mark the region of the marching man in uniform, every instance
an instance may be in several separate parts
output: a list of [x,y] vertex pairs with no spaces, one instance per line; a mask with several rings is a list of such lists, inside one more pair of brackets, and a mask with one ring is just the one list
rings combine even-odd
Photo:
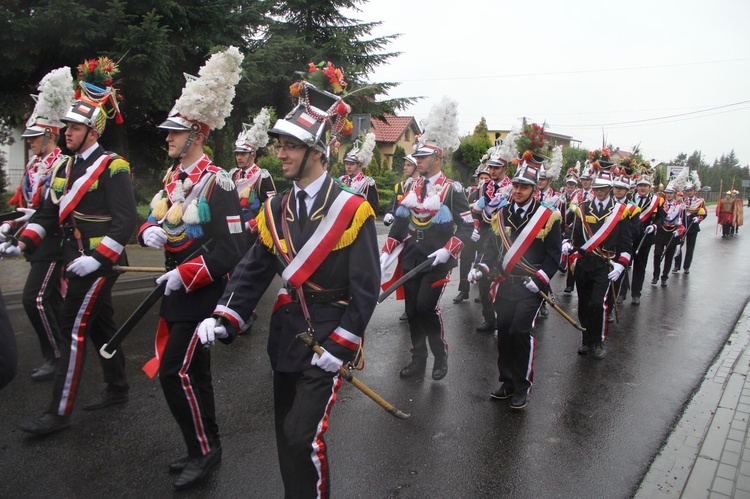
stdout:
[[404,196],[396,212],[396,218],[381,252],[381,265],[385,265],[399,245],[404,244],[401,262],[405,274],[431,258],[431,265],[404,283],[406,307],[411,336],[411,362],[400,371],[401,378],[422,377],[426,369],[429,348],[435,358],[432,373],[433,380],[442,380],[448,373],[448,346],[445,337],[439,302],[466,240],[471,237],[473,221],[467,200],[460,185],[449,179],[442,172],[443,153],[446,149],[458,147],[457,103],[446,97],[431,110],[423,133],[416,144],[413,155],[417,160],[417,167],[420,177],[414,181],[408,194]]
[[[661,222],[656,229],[654,241],[653,274],[651,284],[656,285],[661,273],[661,286],[666,288],[669,274],[676,250],[685,232],[685,227],[682,223],[683,219],[684,206],[681,199],[677,199],[677,192],[682,190],[688,178],[688,169],[684,167],[680,174],[669,182],[664,191],[665,197],[662,205],[664,216]],[[661,267],[662,261],[664,261],[663,272]]]
[[640,210],[637,216],[638,220],[638,228],[637,237],[633,239],[633,258],[631,286],[632,305],[640,305],[640,299],[649,259],[649,254],[654,243],[656,227],[660,225],[664,215],[663,204],[664,198],[652,193],[652,178],[649,172],[642,169],[636,181],[636,191],[633,195],[633,202]]
[[[121,122],[115,91],[111,84],[118,67],[107,58],[101,57],[79,65],[79,96],[62,120],[67,125],[65,133],[66,144],[74,157],[63,156],[54,166],[49,194],[19,238],[19,249],[32,253],[38,248],[48,233],[54,233],[61,224],[64,236],[63,249],[68,285],[62,311],[60,357],[55,373],[52,404],[42,416],[21,426],[22,431],[37,434],[50,434],[68,427],[81,377],[85,351],[86,336],[90,337],[98,351],[116,332],[113,316],[111,290],[119,274],[112,269],[113,265],[127,265],[125,246],[134,232],[137,216],[129,162],[113,153],[107,152],[97,143],[110,116]],[[95,410],[127,402],[129,386],[126,380],[124,354],[119,349],[111,359],[99,358],[107,386],[98,398],[84,406],[84,410]]]
[[[704,199],[696,196],[696,189],[700,189],[701,185],[700,178],[698,172],[694,170],[690,174],[690,179],[683,189],[684,195],[683,201],[685,208],[683,215],[683,224],[686,228],[685,239],[684,243],[680,252],[675,256],[673,273],[677,273],[682,268],[685,274],[689,274],[695,248],[697,236],[700,229],[700,224],[706,216],[707,212]],[[683,264],[683,253],[684,255],[684,267]]]
[[[209,351],[201,347],[194,335],[198,323],[212,312],[226,285],[226,276],[245,253],[247,239],[234,183],[223,169],[213,164],[203,151],[210,130],[222,128],[231,111],[235,86],[240,78],[242,56],[236,47],[214,54],[199,71],[199,77],[188,80],[167,119],[158,128],[167,131],[168,154],[174,163],[165,176],[164,187],[154,197],[148,221],[140,228],[139,241],[144,246],[165,250],[166,273],[155,281],[165,285],[156,340],[156,356],[142,368],[152,378],[158,373],[166,401],[182,433],[187,449],[187,454],[168,465],[171,472],[181,473],[173,485],[178,490],[189,488],[204,479],[221,458],[222,453],[215,413]],[[189,259],[202,244],[210,244],[209,251]]]
[[510,398],[510,409],[520,410],[526,407],[528,394],[533,382],[533,370],[536,341],[531,332],[543,301],[539,290],[548,291],[550,280],[558,269],[561,253],[561,243],[560,212],[552,206],[537,200],[535,196],[539,175],[544,167],[545,158],[531,150],[524,148],[515,176],[512,180],[512,200],[496,211],[492,218],[490,237],[485,241],[483,262],[470,272],[469,277],[472,281],[488,273],[492,282],[490,295],[497,315],[499,381],[503,384],[491,394],[492,399],[502,400]]
[[[339,95],[319,90],[304,80],[292,86],[299,104],[286,118],[278,120],[269,133],[278,140],[277,151],[286,180],[294,180],[293,188],[266,201],[257,221],[259,239],[236,267],[228,285],[211,318],[204,319],[196,333],[201,342],[210,343],[216,338],[226,343],[231,342],[248,314],[252,311],[277,274],[281,275],[285,285],[279,291],[272,313],[267,349],[273,371],[274,411],[278,457],[286,497],[330,497],[330,485],[327,446],[323,436],[329,426],[329,415],[342,382],[337,369],[355,359],[363,340],[365,329],[377,303],[380,279],[374,212],[370,204],[360,195],[344,189],[327,174],[329,144],[325,135],[330,129],[334,136],[342,130],[346,116],[336,112],[341,102]],[[322,355],[315,354],[295,336],[307,330],[324,350]]]
[[[47,74],[41,81],[34,111],[26,124],[26,128],[22,135],[34,155],[26,166],[19,186],[15,195],[8,204],[25,213],[23,217],[0,225],[0,242],[4,242],[7,236],[20,231],[34,212],[41,207],[47,195],[52,180],[53,166],[61,157],[61,150],[57,145],[61,130],[65,125],[60,120],[68,110],[73,99],[73,83],[70,67],[62,67]],[[38,337],[44,362],[40,367],[34,369],[31,378],[34,382],[53,379],[60,352],[60,324],[63,299],[61,290],[63,255],[62,248],[62,236],[58,227],[45,236],[38,249],[25,257],[31,266],[23,291],[22,302],[30,322]]]
[[612,187],[611,172],[600,171],[592,183],[594,199],[584,201],[577,209],[578,219],[573,227],[571,237],[573,249],[569,257],[569,263],[574,269],[578,301],[580,325],[586,329],[582,334],[582,344],[578,351],[580,355],[592,354],[593,358],[599,360],[604,358],[607,352],[604,343],[608,333],[608,309],[611,302],[610,295],[617,280],[630,262],[632,247],[631,234],[627,219],[627,206],[614,201],[611,195]]
[[344,163],[346,174],[340,177],[340,180],[348,187],[355,192],[363,194],[371,205],[376,214],[379,208],[379,197],[376,184],[373,178],[368,176],[363,173],[363,168],[367,167],[372,159],[374,149],[376,145],[375,134],[371,132],[365,136],[364,141],[356,140],[352,149],[347,153],[344,159]]

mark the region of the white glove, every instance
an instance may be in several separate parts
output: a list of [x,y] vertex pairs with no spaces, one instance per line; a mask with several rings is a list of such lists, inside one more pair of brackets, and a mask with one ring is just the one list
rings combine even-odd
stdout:
[[394,216],[390,213],[386,213],[383,218],[383,221],[384,225],[388,226],[392,224],[394,219]]
[[101,263],[92,256],[83,255],[77,258],[67,266],[67,271],[82,277],[86,276],[96,271],[101,267]]
[[608,275],[609,280],[612,281],[616,281],[620,276],[624,270],[625,267],[621,264],[616,262],[612,262],[613,269]]
[[476,228],[472,231],[471,240],[474,242],[476,242],[480,240],[480,234],[478,229]]
[[328,372],[335,373],[341,368],[343,364],[342,360],[334,356],[327,351],[323,349],[323,355],[314,354],[312,359],[311,364],[319,367],[324,370]]
[[228,337],[227,329],[224,326],[219,324],[215,318],[206,318],[197,326],[196,332],[202,344],[210,344],[214,342],[216,338],[224,338]]
[[7,237],[12,231],[12,227],[11,225],[7,223],[3,223],[0,227],[0,243],[5,242],[7,238]]
[[531,292],[537,294],[535,293],[539,293],[540,290],[536,284],[533,280],[533,279],[529,278],[525,283],[525,287]]
[[656,229],[656,225],[655,224],[651,224],[647,226],[645,230],[645,234],[649,234],[653,233]]
[[167,241],[167,235],[165,231],[160,227],[156,226],[152,226],[145,229],[143,233],[143,241],[145,246],[152,248],[158,249],[162,248]]
[[479,279],[484,275],[482,271],[480,269],[476,268],[472,268],[469,272],[467,278],[467,280],[471,283],[476,283],[478,279]]
[[562,243],[562,253],[567,255],[567,253],[568,255],[573,248],[572,242],[571,244],[568,239]]
[[20,207],[15,210],[23,213],[25,214],[21,217],[15,220],[16,223],[23,223],[28,221],[35,212],[36,211],[35,209],[25,208],[20,208]]
[[441,248],[436,251],[428,255],[428,257],[436,257],[432,264],[433,267],[437,265],[447,263],[452,256],[448,250],[444,248]]
[[170,295],[172,291],[175,291],[184,288],[183,282],[179,272],[177,269],[173,269],[156,279],[156,283],[159,284],[166,281],[166,285],[164,295],[166,296]]
[[11,244],[6,242],[0,246],[0,251],[3,257],[17,257],[21,255],[21,249],[16,245]]

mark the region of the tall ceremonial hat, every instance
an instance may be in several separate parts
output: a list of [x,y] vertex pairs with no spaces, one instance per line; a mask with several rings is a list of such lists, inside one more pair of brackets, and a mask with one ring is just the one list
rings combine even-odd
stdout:
[[613,188],[614,187],[630,189],[631,185],[631,181],[629,176],[624,169],[620,169],[615,172],[613,171],[614,175],[612,181]]
[[566,174],[566,183],[575,183],[577,186],[579,182],[580,166],[580,161],[577,161],[575,166],[569,168]]
[[460,145],[458,125],[458,102],[444,95],[441,101],[432,107],[428,116],[424,123],[424,131],[417,139],[413,146],[413,157],[435,156],[442,157],[446,150],[454,150]]
[[525,126],[520,134],[515,141],[518,156],[514,161],[517,165],[516,173],[511,182],[529,184],[537,186],[539,178],[546,166],[548,159],[543,153],[544,141],[544,125],[539,125],[534,122]]
[[96,59],[89,59],[77,67],[78,77],[78,83],[74,96],[75,100],[61,121],[68,123],[79,123],[97,131],[101,136],[105,129],[107,119],[115,119],[116,124],[121,124],[123,120],[118,103],[119,96],[113,84],[114,77],[120,72],[117,64],[107,57],[103,56]]
[[223,127],[232,110],[232,101],[235,95],[235,87],[241,78],[241,67],[244,57],[236,46],[230,46],[226,49],[213,54],[199,70],[197,77],[185,74],[186,83],[180,96],[176,101],[166,120],[157,127],[164,130],[200,132],[207,136],[211,130],[219,129]]
[[590,151],[588,157],[588,161],[593,165],[596,170],[610,171],[615,164],[612,160],[611,151],[606,147],[602,147],[602,149],[598,149]]
[[684,187],[685,190],[689,189],[700,190],[701,186],[702,186],[699,174],[697,170],[692,170],[689,175],[689,179]]
[[359,164],[364,168],[368,166],[373,156],[373,152],[376,145],[376,138],[374,133],[370,132],[364,136],[364,141],[359,139],[354,142],[353,147],[346,155],[344,158],[344,162],[350,162]]
[[243,129],[238,135],[235,145],[234,152],[241,152],[256,153],[258,149],[266,146],[269,140],[268,131],[270,124],[270,114],[267,108],[262,108],[253,121],[253,125],[243,123]]
[[481,174],[485,174],[489,175],[489,168],[485,161],[484,162],[479,164],[479,165],[475,170],[474,175],[473,173],[473,178],[477,178]]
[[513,128],[503,140],[500,139],[496,140],[495,145],[489,148],[486,155],[487,159],[487,165],[490,167],[506,167],[516,158],[518,153],[516,145],[517,138],[521,133],[519,129]]
[[646,161],[638,165],[637,172],[636,185],[640,185],[645,184],[653,187],[653,172],[650,166],[650,162]]
[[591,186],[593,188],[608,188],[613,186],[613,175],[611,171],[601,170],[596,173]]
[[561,145],[556,145],[553,149],[552,157],[547,167],[543,169],[540,175],[540,178],[545,178],[553,181],[558,179],[563,165],[563,153]]
[[671,192],[676,193],[682,191],[687,183],[690,175],[688,167],[683,167],[679,174],[668,182],[668,184],[664,190],[664,192]]
[[329,150],[339,146],[338,136],[352,134],[352,123],[346,118],[351,111],[350,106],[342,100],[347,85],[342,71],[329,61],[317,64],[309,63],[308,72],[297,72],[301,79],[290,86],[290,94],[297,99],[297,105],[283,118],[278,120],[268,134],[276,139],[281,135],[291,136],[301,141],[309,147],[317,150],[328,156]]
[[59,134],[61,129],[66,125],[60,120],[69,109],[74,97],[73,80],[70,68],[66,66],[51,71],[43,77],[38,86],[39,95],[32,95],[36,103],[33,111],[26,124],[22,137],[33,137],[54,134]]

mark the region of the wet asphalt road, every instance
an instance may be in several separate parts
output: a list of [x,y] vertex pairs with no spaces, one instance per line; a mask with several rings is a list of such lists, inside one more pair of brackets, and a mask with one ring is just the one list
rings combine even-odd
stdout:
[[[341,388],[328,435],[333,498],[522,497],[631,497],[689,397],[725,341],[750,294],[745,278],[750,270],[750,231],[727,241],[714,236],[713,217],[704,222],[690,276],[672,274],[667,288],[644,286],[641,306],[633,307],[628,299],[620,312],[620,323],[611,327],[607,358],[599,362],[576,355],[580,334],[552,310],[548,319],[541,319],[535,333],[538,340],[534,385],[526,411],[512,413],[506,402],[491,401],[488,394],[497,387],[496,343],[491,335],[473,330],[479,320],[479,305],[472,300],[456,305],[451,300],[457,291],[457,272],[442,299],[445,328],[450,347],[449,375],[441,382],[400,380],[397,372],[409,361],[408,327],[397,320],[404,307],[392,297],[378,307],[368,330],[366,345],[366,369],[357,376],[412,418],[406,421],[394,419],[347,383]],[[156,307],[124,344],[131,387],[129,403],[96,412],[85,412],[79,407],[102,389],[101,373],[91,344],[71,428],[46,438],[30,437],[16,428],[23,422],[39,415],[49,403],[51,384],[31,382],[28,375],[39,362],[38,343],[20,306],[10,307],[19,346],[19,377],[0,393],[0,497],[164,497],[173,493],[167,463],[185,453],[180,434],[167,409],[158,381],[145,378],[139,367],[150,358],[157,319]],[[258,309],[259,318],[251,334],[228,346],[216,344],[212,353],[218,416],[223,444],[223,461],[203,486],[181,495],[188,497],[283,497],[276,460],[271,401],[271,374],[265,351],[268,317],[276,289],[271,289]],[[116,294],[116,320],[121,323],[146,295],[147,290]],[[562,293],[564,278],[556,275],[552,285],[561,306],[576,317],[576,297]]]

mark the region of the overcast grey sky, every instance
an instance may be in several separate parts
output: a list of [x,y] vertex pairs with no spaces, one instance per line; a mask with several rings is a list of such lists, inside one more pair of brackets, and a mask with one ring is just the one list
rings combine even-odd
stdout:
[[364,21],[383,21],[375,35],[402,34],[389,48],[402,54],[372,74],[370,80],[403,82],[389,95],[427,97],[401,114],[425,119],[431,106],[447,94],[459,102],[460,133],[468,134],[484,115],[490,129],[510,128],[524,116],[537,123],[547,122],[550,131],[572,136],[588,149],[601,147],[603,128],[608,143],[629,151],[638,143],[645,158],[667,161],[679,154],[699,150],[708,164],[733,148],[743,166],[750,163],[750,0],[677,1],[643,0],[612,2],[597,0],[554,1],[463,0],[458,2],[403,0],[370,0],[355,17]]

